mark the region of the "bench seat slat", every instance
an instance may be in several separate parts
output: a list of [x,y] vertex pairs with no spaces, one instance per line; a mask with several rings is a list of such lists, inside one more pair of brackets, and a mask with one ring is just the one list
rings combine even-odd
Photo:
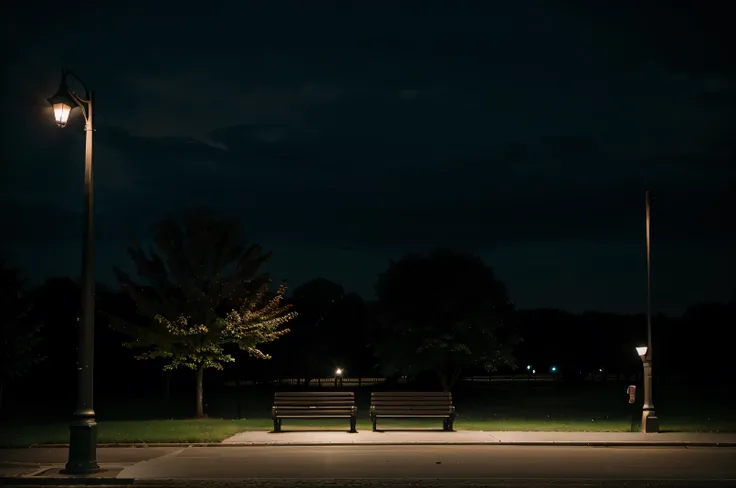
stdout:
[[413,414],[409,415],[401,414],[382,414],[375,417],[377,418],[400,418],[404,419],[417,418],[447,418],[449,414],[445,413],[438,413],[436,414],[421,414],[417,415]]
[[447,406],[443,407],[425,408],[409,408],[397,406],[398,407],[386,408],[372,408],[371,412],[379,414],[386,412],[398,412],[417,413],[417,414],[429,412],[451,412],[454,410]]
[[342,417],[347,416],[351,416],[352,412],[347,410],[339,411],[322,411],[300,410],[291,410],[289,411],[279,412],[277,417],[296,416],[323,416],[321,417],[338,416]]
[[433,404],[429,405],[425,404],[421,405],[413,405],[401,404],[397,403],[395,404],[386,404],[372,405],[373,408],[381,409],[392,408],[414,408],[418,409],[427,408],[449,408],[453,405],[447,403],[441,404]]
[[280,406],[275,406],[273,410],[281,411],[300,410],[323,411],[350,411],[355,410],[355,406],[326,406],[318,407],[306,405],[297,406],[295,405],[284,405]]
[[346,398],[350,399],[354,398],[354,393],[334,393],[312,392],[294,392],[292,393],[278,392],[274,394],[274,398],[278,399],[279,398]]
[[452,412],[448,410],[422,411],[422,412],[399,410],[393,410],[395,411],[374,412],[374,416],[380,417],[385,416],[400,415],[408,417],[417,416],[424,416],[428,415],[433,416],[449,416]]
[[338,406],[336,407],[345,406],[351,406],[355,404],[354,402],[311,402],[307,401],[299,402],[292,402],[278,401],[273,404],[275,406],[308,406],[323,407]]

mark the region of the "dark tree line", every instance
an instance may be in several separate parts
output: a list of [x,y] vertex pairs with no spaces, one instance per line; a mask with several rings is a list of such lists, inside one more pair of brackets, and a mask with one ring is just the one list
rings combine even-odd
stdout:
[[[553,366],[564,379],[574,381],[599,370],[616,373],[639,372],[641,365],[633,350],[646,339],[646,318],[642,315],[622,315],[593,312],[574,314],[559,310],[516,310],[504,285],[477,255],[442,248],[425,255],[408,255],[392,262],[377,276],[375,299],[369,301],[322,277],[311,280],[284,296],[285,288],[269,290],[270,277],[260,269],[270,255],[259,246],[245,242],[239,224],[200,212],[161,222],[155,229],[154,249],[146,250],[135,244],[127,248],[137,278],[117,269],[119,288],[98,285],[96,299],[96,394],[167,392],[171,378],[180,378],[177,367],[192,370],[197,415],[204,415],[203,388],[206,369],[223,370],[208,374],[214,388],[225,379],[267,381],[280,378],[330,377],[339,366],[350,377],[432,375],[437,388],[451,389],[461,375],[524,372],[526,364],[545,374]],[[72,399],[80,289],[70,278],[53,278],[30,290],[25,287],[19,272],[2,265],[2,384],[21,398],[25,391],[43,391]],[[661,377],[711,381],[730,374],[730,342],[714,340],[708,335],[735,323],[736,302],[724,304],[702,304],[691,307],[680,318],[654,316],[654,346],[657,351],[657,374]]]

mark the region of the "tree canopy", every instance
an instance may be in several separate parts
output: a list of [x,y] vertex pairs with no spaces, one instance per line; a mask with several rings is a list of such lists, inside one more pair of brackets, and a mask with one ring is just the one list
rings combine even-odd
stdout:
[[391,262],[387,270],[379,276],[376,286],[379,323],[373,339],[375,350],[386,374],[398,372],[409,375],[430,370],[436,373],[444,389],[450,390],[463,368],[479,366],[490,372],[502,366],[515,367],[513,349],[519,340],[514,324],[514,309],[504,284],[495,277],[493,270],[475,255],[440,248],[427,255],[408,255],[397,261]]
[[203,371],[209,368],[222,369],[224,363],[233,362],[234,358],[225,348],[231,344],[257,358],[268,358],[257,345],[272,341],[289,331],[281,327],[296,315],[282,301],[285,285],[280,286],[275,295],[268,296],[269,277],[259,270],[269,257],[259,245],[243,245],[240,225],[236,221],[219,219],[208,213],[190,212],[181,220],[167,219],[157,224],[154,234],[154,247],[147,252],[138,244],[130,245],[127,250],[139,276],[145,284],[134,281],[124,272],[116,267],[115,272],[122,287],[132,298],[144,319],[138,323],[112,317],[110,326],[132,338],[124,346],[142,350],[137,359],[164,359],[164,370],[186,367],[197,371],[197,416],[203,415],[202,398]]

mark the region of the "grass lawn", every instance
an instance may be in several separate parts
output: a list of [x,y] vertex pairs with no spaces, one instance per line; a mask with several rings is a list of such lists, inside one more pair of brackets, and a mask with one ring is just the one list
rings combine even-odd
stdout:
[[[234,420],[230,419],[199,419],[99,421],[98,442],[102,444],[115,443],[220,442],[226,438],[243,431],[272,431],[272,421],[267,418]],[[626,419],[569,419],[560,418],[538,419],[500,418],[488,419],[459,418],[454,426],[458,430],[506,431],[625,432],[631,431],[631,421]],[[31,445],[68,443],[68,423],[57,422],[48,424],[10,425],[0,425],[0,447],[27,447]],[[663,419],[662,431],[701,432],[736,432],[736,422],[693,422],[686,419]],[[347,430],[347,420],[324,420],[320,421],[298,420],[286,420],[283,428],[290,430]],[[442,426],[439,420],[382,420],[380,426],[386,429],[398,428],[437,429]],[[358,430],[367,431],[371,430],[370,420],[362,417],[358,422]]]
[[[632,430],[632,422],[639,422],[641,405],[628,405],[624,384],[597,387],[575,388],[460,388],[452,393],[458,414],[454,428],[461,430],[505,431],[628,432]],[[207,409],[212,418],[197,420],[188,418],[193,407],[191,395],[164,402],[154,399],[122,397],[102,398],[97,408],[99,426],[98,442],[102,444],[115,443],[218,442],[239,432],[252,430],[271,431],[270,410],[274,390],[253,388],[234,396],[210,396]],[[712,393],[684,394],[680,388],[668,389],[663,388],[658,391],[657,412],[661,418],[661,431],[698,432],[736,432],[736,415],[727,395],[716,396]],[[0,422],[0,445],[5,447],[68,443],[68,423],[64,417],[49,418],[47,404],[42,401],[30,401],[26,407],[8,415],[5,422]],[[347,430],[347,420],[286,420],[283,427],[288,430],[314,429]],[[382,428],[438,429],[442,426],[440,420],[385,420],[380,422]],[[372,425],[367,417],[371,389],[355,389],[359,415],[358,430],[369,431]],[[707,403],[701,398],[711,398]]]

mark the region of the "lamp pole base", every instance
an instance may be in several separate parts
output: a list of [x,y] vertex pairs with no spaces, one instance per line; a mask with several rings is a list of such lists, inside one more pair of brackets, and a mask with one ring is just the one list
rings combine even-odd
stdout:
[[642,415],[642,425],[641,423],[643,433],[659,433],[659,420],[654,411],[644,411]]
[[69,456],[65,468],[61,472],[64,474],[93,474],[99,472],[100,468],[96,460],[97,430],[97,424],[93,417],[85,417],[74,418],[70,426],[70,433]]

